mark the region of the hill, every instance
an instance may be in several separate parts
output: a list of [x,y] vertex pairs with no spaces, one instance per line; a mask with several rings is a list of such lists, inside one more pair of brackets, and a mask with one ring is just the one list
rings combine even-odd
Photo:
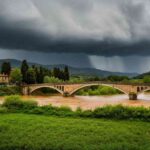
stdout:
[[138,79],[143,79],[145,75],[146,76],[150,76],[150,72],[147,72],[136,76],[135,78]]
[[[91,68],[80,68],[68,66],[70,71],[71,75],[75,75],[90,76],[101,76],[105,77],[111,75],[115,75],[124,76],[133,77],[139,75],[136,73],[130,73],[114,72],[102,70]],[[14,67],[19,67],[21,66],[21,62],[20,60],[10,59],[0,59],[0,67],[1,65],[4,61],[10,62],[13,68]],[[41,66],[45,67],[49,69],[53,69],[54,67],[63,68],[64,68],[65,65],[64,64],[52,65],[45,65],[36,63],[28,62],[30,66],[34,65],[37,66]]]

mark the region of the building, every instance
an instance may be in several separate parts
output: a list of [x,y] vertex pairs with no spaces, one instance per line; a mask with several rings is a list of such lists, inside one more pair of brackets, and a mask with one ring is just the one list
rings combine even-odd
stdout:
[[9,83],[9,76],[5,74],[0,74],[0,84],[3,83],[7,83],[5,84]]

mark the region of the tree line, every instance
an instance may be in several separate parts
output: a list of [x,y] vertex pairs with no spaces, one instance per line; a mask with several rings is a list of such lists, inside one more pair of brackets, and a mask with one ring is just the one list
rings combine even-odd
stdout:
[[44,81],[44,77],[53,77],[59,79],[57,80],[68,81],[70,79],[70,75],[69,71],[68,66],[65,66],[64,69],[62,69],[55,67],[51,70],[42,66],[34,66],[36,65],[29,66],[28,62],[25,60],[23,60],[21,64],[20,68],[13,68],[12,70],[11,63],[9,62],[3,62],[1,66],[1,73],[4,74],[8,75],[10,78],[12,83],[14,83],[21,84],[19,83],[28,84],[43,83]]

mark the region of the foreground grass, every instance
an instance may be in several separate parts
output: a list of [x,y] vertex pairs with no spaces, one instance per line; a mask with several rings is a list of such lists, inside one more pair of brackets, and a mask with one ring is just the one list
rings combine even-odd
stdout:
[[108,120],[98,119],[66,118],[54,117],[34,115],[22,114],[0,114],[0,150],[26,150],[86,150],[150,150],[150,124],[146,122],[136,121],[122,121]]

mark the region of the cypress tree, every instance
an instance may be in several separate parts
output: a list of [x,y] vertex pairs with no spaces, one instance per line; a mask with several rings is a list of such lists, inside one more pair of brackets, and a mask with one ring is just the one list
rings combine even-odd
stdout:
[[64,79],[65,81],[70,79],[69,71],[68,66],[65,66],[64,71]]
[[28,64],[26,60],[23,60],[22,63],[21,67],[22,79],[23,82],[26,83],[28,82],[27,76],[27,72],[29,68]]
[[10,75],[11,70],[11,66],[10,62],[3,62],[1,68],[1,73],[4,74]]
[[35,84],[36,82],[36,77],[35,70],[33,68],[29,68],[26,75],[28,76],[26,76],[27,78],[27,82],[25,83],[30,84]]

